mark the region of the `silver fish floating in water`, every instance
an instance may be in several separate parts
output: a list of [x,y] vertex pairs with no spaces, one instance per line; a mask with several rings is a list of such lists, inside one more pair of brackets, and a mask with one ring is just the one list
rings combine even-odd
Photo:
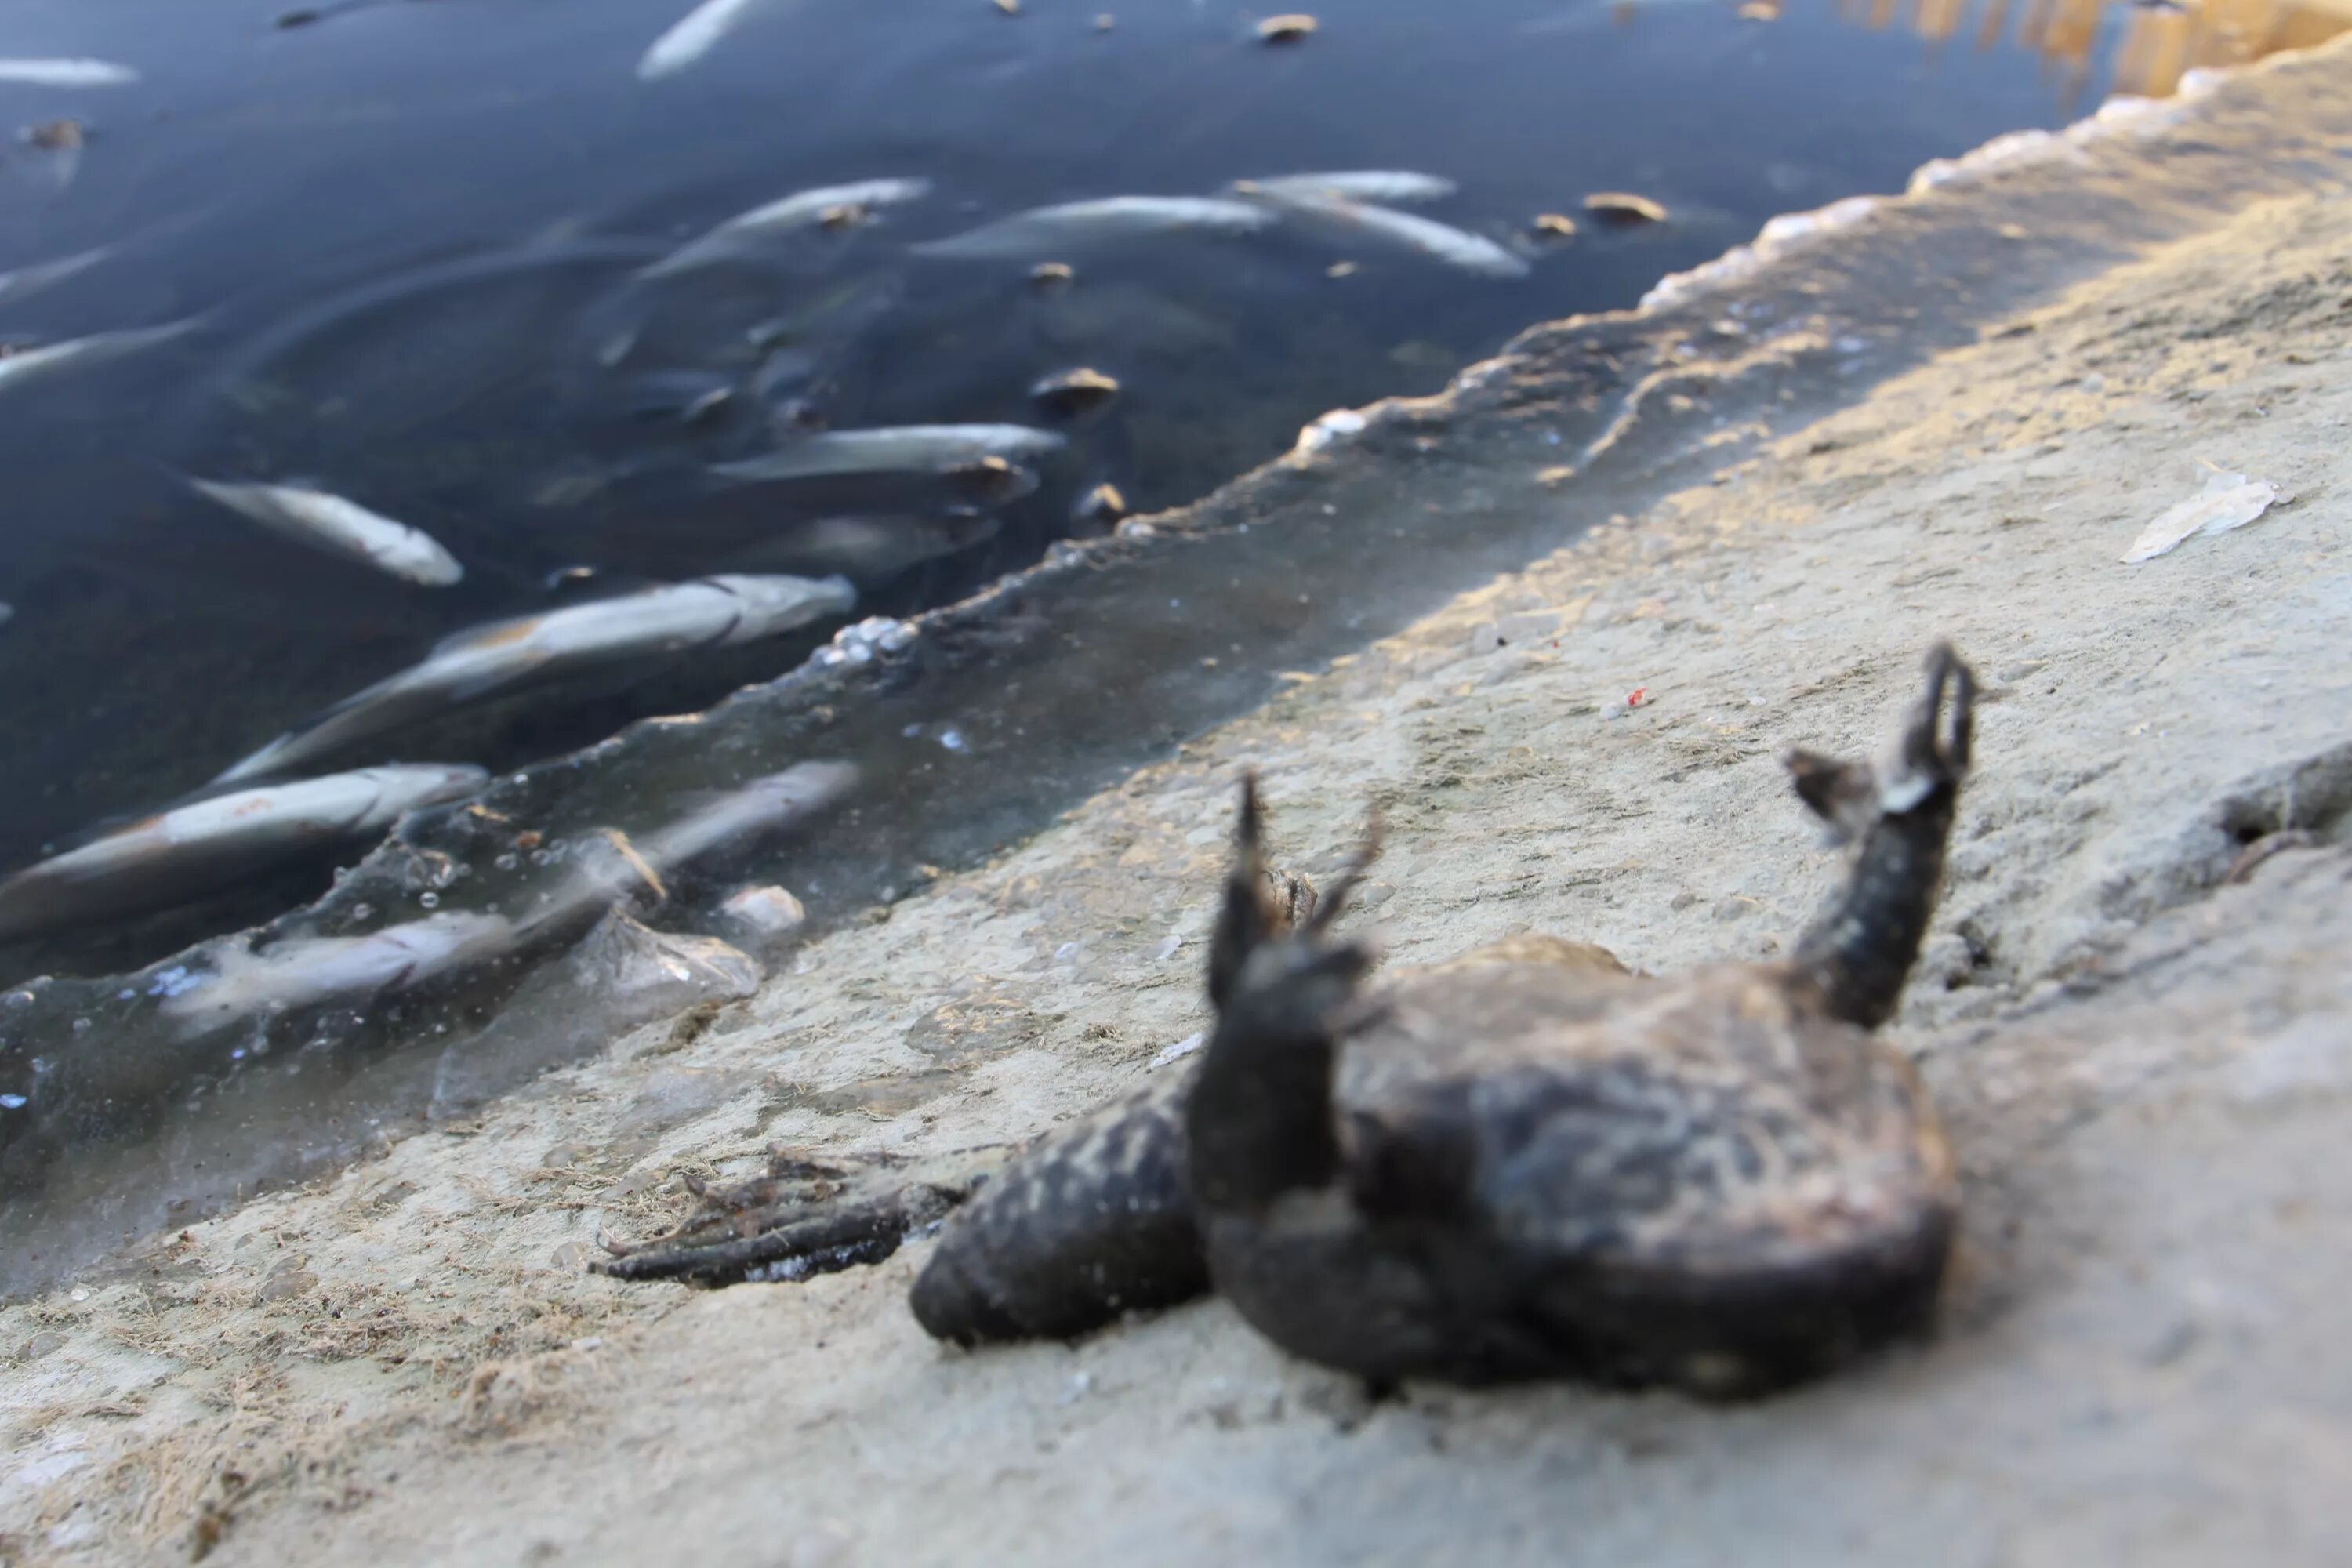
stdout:
[[141,80],[140,73],[132,68],[100,59],[86,58],[0,58],[0,82],[69,89],[130,85]]
[[189,484],[205,495],[278,533],[321,552],[354,560],[391,575],[428,586],[450,585],[463,580],[463,565],[430,534],[376,513],[345,498],[299,486],[216,482],[192,479]]
[[745,482],[873,473],[945,472],[993,458],[1007,459],[1041,455],[1062,448],[1066,438],[1055,433],[1016,425],[938,425],[831,431],[812,434],[760,457],[711,466],[712,474]]
[[929,195],[930,182],[919,178],[886,178],[802,191],[735,216],[639,271],[640,280],[669,276],[726,259],[762,237],[834,222],[834,215],[860,213],[870,208],[911,203]]
[[1491,277],[1512,278],[1524,276],[1530,270],[1528,261],[1489,238],[1422,216],[1370,204],[1315,195],[1277,194],[1261,189],[1251,194],[1253,198],[1350,237],[1369,236],[1456,268]]
[[635,69],[639,79],[650,81],[674,75],[696,64],[755,9],[772,0],[706,0],[662,34],[647,49]]
[[811,580],[794,576],[718,575],[572,605],[463,631],[439,643],[423,662],[355,693],[228,769],[216,783],[254,779],[299,769],[347,745],[461,705],[582,669],[706,647],[738,645],[773,636],[854,607],[856,591],[845,578]]
[[218,795],[147,817],[38,863],[0,882],[0,942],[173,907],[312,847],[381,833],[407,810],[456,799],[483,786],[488,775],[479,767],[452,764],[394,764]]
[[0,275],[0,304],[14,303],[43,292],[111,257],[114,247],[103,246],[46,262],[31,264]]
[[0,392],[23,384],[44,374],[74,366],[90,367],[129,355],[175,339],[195,329],[200,323],[195,317],[154,327],[113,331],[52,344],[0,353]]
[[1457,183],[1445,177],[1408,171],[1374,171],[1313,173],[1234,182],[1229,189],[1241,195],[1258,194],[1279,198],[1297,197],[1398,204],[1408,204],[1440,200],[1457,193]]
[[1017,214],[950,237],[914,245],[908,248],[917,255],[954,258],[1024,258],[1124,241],[1186,232],[1240,234],[1265,228],[1275,221],[1275,214],[1264,205],[1223,198],[1200,197],[1120,196],[1052,205]]
[[845,574],[862,584],[881,582],[921,563],[958,552],[986,542],[999,532],[999,522],[992,517],[858,516],[829,516],[789,527],[773,538],[730,553],[726,564],[738,571]]

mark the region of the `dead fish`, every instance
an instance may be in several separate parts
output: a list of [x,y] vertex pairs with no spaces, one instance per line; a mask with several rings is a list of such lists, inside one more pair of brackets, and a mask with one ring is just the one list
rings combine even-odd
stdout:
[[742,644],[787,631],[855,606],[856,591],[845,578],[813,580],[793,576],[718,575],[567,606],[463,631],[437,644],[424,661],[347,698],[229,768],[215,782],[227,783],[286,773],[358,742],[461,705],[582,669],[700,648]]
[[0,274],[0,304],[12,303],[28,299],[71,278],[110,258],[115,249],[110,246],[103,246],[46,262],[32,264]]
[[1118,396],[1121,385],[1113,376],[1085,367],[1078,367],[1043,377],[1029,387],[1029,395],[1048,416],[1067,420],[1097,413]]
[[885,178],[799,192],[740,213],[641,270],[638,279],[648,279],[673,275],[728,258],[761,237],[809,226],[837,226],[833,216],[921,200],[932,188],[929,181],[919,178]]
[[190,479],[190,484],[205,495],[270,530],[321,552],[357,561],[388,574],[424,585],[446,586],[463,580],[463,565],[430,534],[378,514],[345,498],[302,486],[218,482]]
[[21,385],[43,374],[78,365],[85,368],[110,362],[175,339],[195,329],[200,323],[196,317],[154,327],[108,331],[53,344],[0,353],[0,392]]
[[1276,216],[1265,206],[1220,197],[1119,196],[1051,205],[1017,214],[947,238],[910,246],[914,254],[950,258],[1010,258],[1191,231],[1227,234],[1246,233],[1269,226]]
[[69,89],[131,85],[141,80],[140,73],[132,68],[97,58],[0,58],[0,82]]
[[1066,289],[1076,281],[1076,270],[1069,265],[1056,260],[1037,263],[1030,271],[1030,282],[1043,291],[1055,292]]
[[856,765],[838,761],[803,762],[719,794],[697,795],[671,821],[631,837],[609,827],[600,836],[614,853],[591,855],[521,925],[522,935],[575,923],[598,910],[650,889],[657,899],[665,893],[664,879],[672,871],[719,847],[790,825],[837,801],[858,782]]
[[278,942],[261,952],[226,943],[214,950],[211,975],[183,978],[168,989],[159,1012],[186,1030],[208,1028],[235,1020],[290,1011],[331,1002],[350,1002],[408,989],[431,980],[504,956],[520,944],[515,924],[499,915],[450,910],[359,936],[296,938]]
[[755,9],[772,0],[706,0],[662,34],[647,49],[635,68],[639,79],[650,81],[674,75],[696,64]]
[[863,584],[882,581],[929,561],[961,552],[992,539],[1000,529],[997,520],[988,516],[953,517],[841,515],[794,524],[770,539],[730,554],[727,565],[740,571],[844,574]]
[[728,479],[752,481],[871,473],[948,471],[983,461],[1040,455],[1061,448],[1066,439],[1058,434],[1015,425],[938,425],[816,432],[760,457],[712,466],[710,473]]
[[1352,237],[1371,236],[1454,267],[1492,277],[1521,277],[1529,271],[1528,261],[1491,239],[1423,216],[1376,205],[1311,195],[1286,195],[1259,190],[1252,198]]
[[1313,15],[1300,13],[1279,15],[1264,18],[1256,24],[1255,30],[1259,40],[1271,44],[1286,44],[1298,42],[1314,34],[1318,28],[1318,21]]
[[1445,177],[1408,171],[1370,170],[1304,174],[1234,182],[1229,189],[1239,195],[1263,194],[1276,196],[1318,197],[1346,201],[1408,204],[1441,200],[1457,193],[1457,183]]
[[1572,218],[1563,214],[1554,213],[1544,213],[1537,216],[1531,222],[1530,227],[1536,235],[1545,239],[1557,242],[1574,238],[1578,231],[1578,226]]
[[1598,220],[1612,226],[1631,226],[1665,222],[1669,215],[1667,209],[1656,201],[1633,193],[1618,192],[1601,192],[1585,196],[1582,205]]
[[393,764],[214,796],[145,818],[40,862],[0,882],[0,942],[175,906],[313,847],[382,833],[408,810],[456,799],[482,787],[488,776],[480,767],[453,764]]

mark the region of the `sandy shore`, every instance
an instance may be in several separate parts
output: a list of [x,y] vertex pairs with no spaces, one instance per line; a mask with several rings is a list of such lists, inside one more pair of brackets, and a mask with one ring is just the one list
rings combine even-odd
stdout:
[[[410,1139],[338,1177],[188,1228],[0,1317],[7,1404],[0,1415],[0,1559],[541,1563],[700,1559],[786,1565],[1069,1559],[1985,1563],[2352,1562],[2352,1364],[2336,1342],[2352,1264],[2352,206],[2337,174],[2079,285],[1723,471],[1342,661],[1083,805],[1034,840],[812,943],[749,1001],[636,1033],[460,1125]],[[1990,684],[1946,899],[1896,1031],[1946,1108],[1969,1184],[1962,1258],[1938,1341],[1792,1396],[1731,1411],[1559,1388],[1473,1395],[1423,1387],[1375,1406],[1349,1381],[1286,1361],[1212,1301],[1064,1344],[961,1355],[927,1342],[902,1306],[923,1250],[810,1283],[698,1294],[583,1274],[598,1234],[646,1235],[684,1210],[680,1175],[741,1173],[772,1140],[823,1150],[932,1150],[1026,1135],[1139,1080],[1203,1022],[1201,960],[1237,770],[1262,767],[1289,865],[1328,870],[1375,802],[1391,832],[1369,911],[1405,963],[1529,927],[1599,941],[1645,970],[1782,951],[1837,875],[1779,773],[1781,749],[1874,750],[1935,637],[1953,638]],[[2117,559],[2147,522],[2201,484],[2198,458],[2276,483],[2285,499],[2252,525],[2134,566]]]

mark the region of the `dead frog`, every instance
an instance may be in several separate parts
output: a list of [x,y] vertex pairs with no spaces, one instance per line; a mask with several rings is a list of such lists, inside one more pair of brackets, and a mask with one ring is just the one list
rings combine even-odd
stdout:
[[838,1166],[779,1156],[768,1177],[704,1197],[704,1212],[676,1232],[599,1266],[610,1275],[705,1281],[794,1278],[886,1257],[911,1234],[940,1230],[910,1299],[926,1331],[961,1343],[1084,1333],[1132,1310],[1169,1306],[1215,1289],[1265,1335],[1297,1354],[1381,1381],[1420,1376],[1476,1382],[1559,1376],[1673,1384],[1712,1396],[1756,1393],[1821,1371],[1873,1343],[1922,1326],[1932,1310],[1957,1216],[1953,1165],[1935,1115],[1906,1061],[1869,1033],[1893,1015],[1934,903],[1972,734],[1973,678],[1948,647],[1937,647],[1893,763],[1878,771],[1798,752],[1789,762],[1801,800],[1860,848],[1847,885],[1786,963],[1721,965],[1664,979],[1633,975],[1601,948],[1530,934],[1366,986],[1373,949],[1331,929],[1371,848],[1317,907],[1264,868],[1255,787],[1244,786],[1238,848],[1209,958],[1214,1034],[1192,1065],[1020,1148]]

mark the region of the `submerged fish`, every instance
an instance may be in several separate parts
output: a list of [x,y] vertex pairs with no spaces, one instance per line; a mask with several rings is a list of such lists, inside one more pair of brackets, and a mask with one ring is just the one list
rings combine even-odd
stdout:
[[32,264],[0,274],[0,303],[12,303],[27,299],[69,279],[112,256],[114,247],[103,246],[45,262]]
[[297,769],[348,745],[457,706],[581,669],[705,647],[737,645],[773,636],[853,607],[856,592],[846,579],[811,580],[794,576],[718,575],[567,606],[463,631],[439,643],[425,660],[344,700],[226,770],[216,783],[259,778]]
[[176,977],[159,1010],[191,1033],[238,1020],[330,1003],[348,1005],[405,990],[507,957],[533,941],[562,937],[616,903],[629,900],[671,868],[719,847],[788,825],[839,799],[857,780],[850,763],[812,761],[757,779],[696,806],[662,827],[634,840],[608,829],[604,837],[614,853],[593,858],[564,877],[525,918],[451,910],[359,935],[285,939],[258,952],[236,942],[212,944],[212,973]]
[[833,215],[918,201],[929,194],[931,183],[920,178],[886,178],[801,191],[737,215],[639,271],[638,278],[647,279],[667,276],[726,259],[760,237],[827,223]]
[[408,810],[454,799],[478,789],[488,778],[483,768],[452,764],[398,764],[362,769],[277,786],[237,791],[166,810],[40,862],[0,883],[0,942],[176,905],[314,847],[380,833]]
[[1053,432],[1015,425],[939,425],[830,431],[809,435],[760,457],[712,466],[710,472],[728,479],[753,481],[868,473],[944,472],[994,458],[1003,459],[1040,455],[1061,448],[1066,438]]
[[1261,229],[1275,222],[1275,215],[1265,206],[1237,200],[1205,197],[1120,196],[1052,205],[1017,214],[953,237],[909,247],[915,254],[952,258],[1024,258],[1093,245],[1191,231],[1237,234]]
[[114,331],[34,348],[21,348],[0,355],[0,391],[23,384],[45,374],[78,365],[85,368],[104,363],[177,338],[194,330],[200,323],[195,317],[153,327]]
[[861,583],[879,582],[923,563],[969,549],[996,535],[1000,525],[992,517],[844,516],[822,518],[794,525],[772,538],[730,554],[727,564],[737,570],[814,574],[838,573]]
[[1334,229],[1378,238],[1452,266],[1492,277],[1520,277],[1530,271],[1528,261],[1489,238],[1422,216],[1374,205],[1318,195],[1279,194],[1260,190],[1254,198]]
[[1305,174],[1234,182],[1230,190],[1238,195],[1261,194],[1276,197],[1318,197],[1358,202],[1412,203],[1441,200],[1456,193],[1457,183],[1445,177],[1408,171],[1382,171],[1377,170]]
[[215,973],[196,984],[173,985],[160,1006],[162,1015],[186,1027],[204,1027],[263,1014],[278,1013],[333,1001],[353,1001],[406,989],[451,973],[503,956],[520,944],[516,925],[500,915],[451,910],[357,936],[298,938],[279,942],[261,953],[233,946],[215,951]]
[[662,34],[647,49],[635,70],[640,79],[652,81],[682,71],[700,60],[754,9],[770,0],[706,0]]
[[15,612],[12,605],[4,601],[0,601],[0,626],[4,626],[14,617]]
[[430,534],[376,513],[345,498],[300,486],[224,483],[190,479],[191,485],[208,497],[280,534],[324,552],[355,560],[394,576],[425,585],[450,585],[464,576],[462,564]]
[[79,88],[129,85],[141,79],[137,69],[109,61],[87,58],[0,58],[0,82],[62,88]]

